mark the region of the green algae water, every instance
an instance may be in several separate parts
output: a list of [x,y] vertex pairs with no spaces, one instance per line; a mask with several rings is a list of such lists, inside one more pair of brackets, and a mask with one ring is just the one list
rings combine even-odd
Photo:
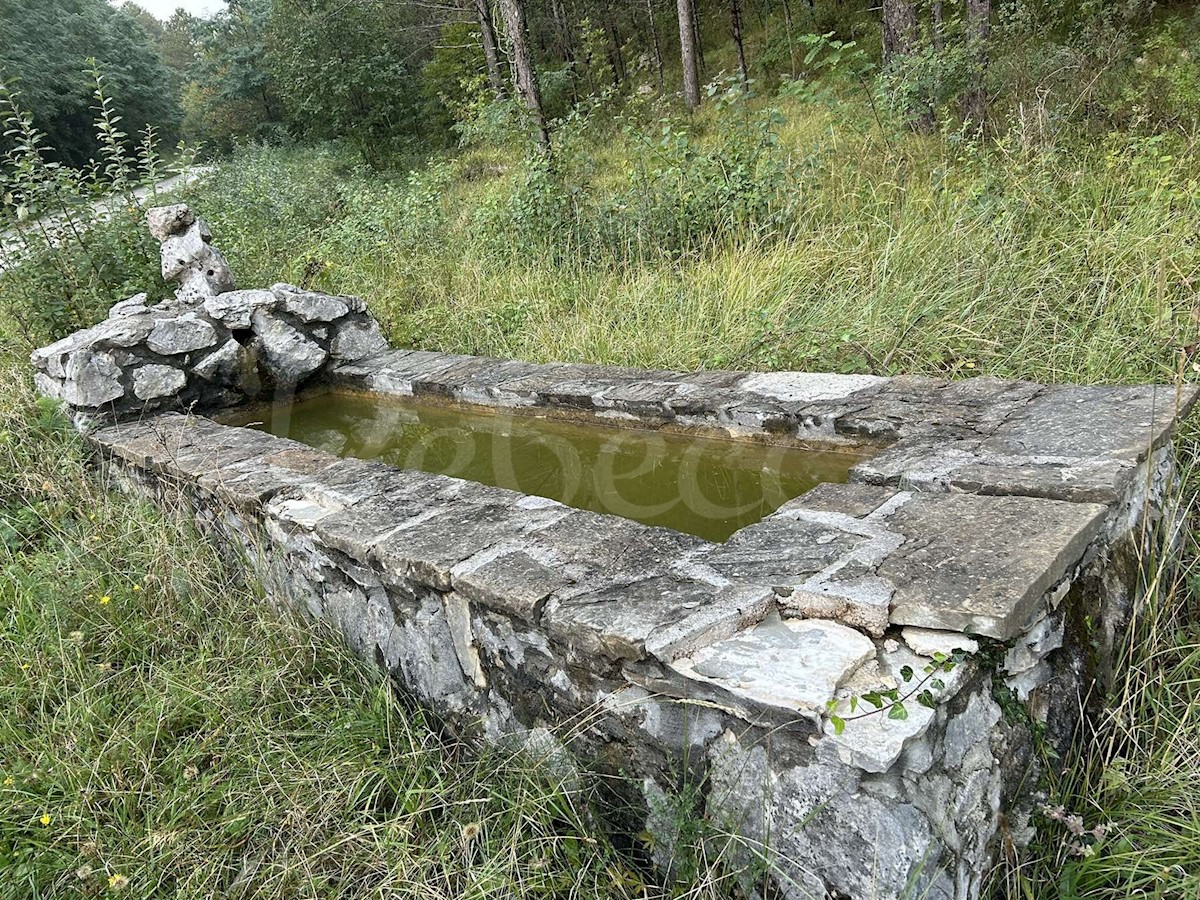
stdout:
[[778,444],[694,436],[640,428],[614,427],[497,409],[428,403],[415,400],[335,392],[303,398],[227,422],[260,429],[342,456],[382,460],[400,468],[443,474],[559,501],[569,506],[615,515],[720,542],[821,482],[844,482],[858,456],[844,452],[817,451]]

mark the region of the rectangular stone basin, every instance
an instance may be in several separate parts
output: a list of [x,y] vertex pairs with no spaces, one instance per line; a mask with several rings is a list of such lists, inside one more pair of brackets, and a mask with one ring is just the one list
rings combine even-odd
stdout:
[[327,391],[299,398],[293,402],[238,411],[222,421],[264,431],[342,456],[381,460],[402,469],[437,473],[558,501],[569,506],[622,517],[720,542],[821,483],[843,483],[863,455],[843,449],[813,449],[781,436],[770,440],[709,437],[637,424],[630,426],[547,415],[545,411],[511,409],[344,391]]
[[650,854],[666,868],[692,816],[748,897],[975,900],[1000,849],[1008,856],[1034,837],[1048,760],[1062,759],[1100,711],[1144,589],[1144,561],[1177,542],[1179,525],[1172,432],[1200,397],[1195,385],[1084,386],[796,372],[668,371],[478,357],[389,347],[361,298],[324,296],[290,285],[237,291],[204,223],[179,205],[150,211],[151,230],[163,244],[163,276],[181,284],[175,299],[150,306],[144,294],[116,304],[105,321],[33,353],[35,383],[86,431],[105,478],[174,512],[181,510],[276,603],[329,623],[405,692],[465,739],[520,749],[569,779],[577,766],[597,773],[616,828],[655,836]]

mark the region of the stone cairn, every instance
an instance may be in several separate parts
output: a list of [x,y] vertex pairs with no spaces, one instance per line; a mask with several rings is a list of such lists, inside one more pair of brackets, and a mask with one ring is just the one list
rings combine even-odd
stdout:
[[162,278],[178,285],[173,298],[150,306],[145,292],[120,301],[112,307],[106,320],[32,353],[38,392],[64,402],[79,428],[162,409],[210,410],[274,396],[275,392],[291,393],[319,378],[332,365],[361,359],[386,351],[387,341],[361,298],[322,294],[279,283],[268,289],[237,290],[226,258],[212,246],[209,226],[182,203],[148,210],[148,228],[161,245]]

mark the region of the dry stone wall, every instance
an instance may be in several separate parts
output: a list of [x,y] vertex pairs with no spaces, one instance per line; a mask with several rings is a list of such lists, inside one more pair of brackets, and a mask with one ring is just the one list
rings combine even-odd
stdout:
[[142,293],[115,304],[106,320],[33,353],[36,385],[43,394],[64,401],[81,426],[170,408],[209,411],[300,388],[332,366],[378,353],[388,345],[360,298],[327,296],[282,283],[267,289],[237,290],[225,257],[211,243],[211,230],[185,204],[150,210],[149,229],[161,243],[162,276],[177,287],[173,298],[151,305]]
[[[669,868],[680,826],[702,817],[713,839],[747,875],[747,889],[790,898],[976,898],[1000,844],[1016,848],[1031,837],[1043,751],[1064,752],[1103,693],[1139,587],[1138,562],[1156,544],[1171,544],[1174,463],[1170,432],[1198,399],[1193,387],[1070,387],[976,378],[967,382],[800,373],[676,372],[516,361],[387,348],[360,301],[278,286],[266,291],[237,291],[202,222],[182,206],[151,214],[177,298],[154,307],[135,297],[116,305],[107,321],[34,354],[39,388],[69,406],[114,482],[170,508],[189,507],[204,531],[279,603],[335,625],[355,650],[469,740],[520,745],[558,770],[601,772],[624,830],[657,835],[656,863]],[[822,484],[721,544],[484,485],[332,454],[195,414],[312,383],[404,397],[426,395],[501,409],[766,440],[778,435],[874,449],[843,484]],[[386,404],[357,427],[364,435],[397,427],[402,412]],[[902,718],[874,712],[865,697],[892,691],[906,700]],[[911,674],[931,689],[928,706],[918,701]]]

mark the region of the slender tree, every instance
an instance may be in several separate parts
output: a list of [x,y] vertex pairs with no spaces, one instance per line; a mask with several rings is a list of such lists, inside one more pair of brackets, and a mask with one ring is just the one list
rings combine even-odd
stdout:
[[529,45],[524,0],[499,0],[510,44],[514,78],[517,94],[529,111],[536,133],[538,143],[544,152],[550,153],[550,140],[542,105],[537,75]]
[[491,13],[490,0],[473,0],[474,9],[481,36],[481,41],[490,85],[497,99],[504,99],[507,95],[499,56],[498,43]]
[[696,37],[694,0],[677,0],[685,102],[689,110],[697,109],[700,103],[699,80],[696,58],[697,41]]
[[664,64],[661,45],[657,25],[653,0],[645,0],[645,6],[650,34],[652,39],[652,47],[654,55],[655,68],[660,92],[665,91],[664,70]]
[[[920,34],[916,10],[911,0],[883,0],[882,8],[883,20],[883,60],[885,69],[897,67],[904,57],[912,56],[918,49]],[[910,123],[914,129],[925,132],[933,131],[933,114],[926,99],[918,98],[913,103],[910,112]]]
[[972,63],[971,83],[964,98],[963,108],[965,114],[978,133],[985,129],[988,104],[986,89],[986,76],[989,63],[988,42],[990,31],[991,0],[966,0],[967,21],[966,26],[970,53],[973,58]]
[[742,0],[730,0],[731,24],[731,32],[737,51],[739,72],[743,85],[749,84],[748,71],[743,36],[743,13]]

